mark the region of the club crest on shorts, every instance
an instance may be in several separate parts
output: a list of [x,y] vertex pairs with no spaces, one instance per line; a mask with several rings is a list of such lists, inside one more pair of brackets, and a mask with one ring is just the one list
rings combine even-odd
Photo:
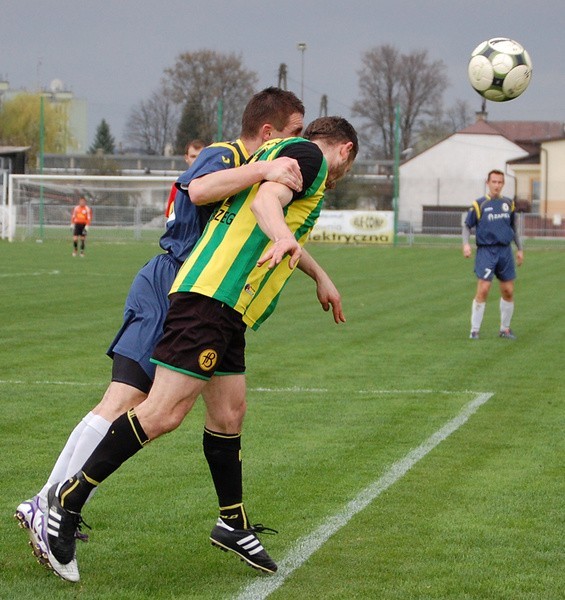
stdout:
[[208,371],[212,370],[215,366],[217,362],[218,357],[216,351],[212,349],[206,349],[200,353],[198,361],[200,368],[204,371]]

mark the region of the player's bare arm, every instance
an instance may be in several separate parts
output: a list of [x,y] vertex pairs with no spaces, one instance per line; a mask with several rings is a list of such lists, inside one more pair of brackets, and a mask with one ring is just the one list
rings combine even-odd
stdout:
[[193,204],[200,205],[216,202],[224,199],[262,181],[272,181],[280,183],[295,191],[301,190],[303,185],[301,172],[297,161],[289,157],[280,157],[272,161],[259,161],[238,167],[207,174],[191,181],[188,187],[188,193]]
[[281,262],[286,254],[290,255],[289,268],[294,268],[302,256],[302,249],[284,219],[283,209],[292,199],[292,190],[285,185],[275,182],[268,181],[261,184],[257,193],[250,206],[260,228],[273,242],[269,248],[258,261],[256,265],[261,266],[268,262],[268,267],[273,268]]
[[297,267],[316,282],[318,299],[324,311],[328,312],[331,306],[332,312],[335,323],[346,322],[342,307],[341,296],[330,277],[308,252],[304,247],[302,250],[302,256]]
[[466,258],[471,258],[472,252],[470,242],[471,231],[465,222],[462,229],[463,245],[463,256]]

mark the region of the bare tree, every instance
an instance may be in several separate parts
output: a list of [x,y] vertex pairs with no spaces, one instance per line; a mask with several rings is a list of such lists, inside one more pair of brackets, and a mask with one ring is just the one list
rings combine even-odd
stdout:
[[429,118],[436,113],[441,104],[443,91],[447,84],[446,67],[442,61],[429,61],[426,51],[415,51],[405,55],[391,45],[382,45],[366,52],[362,59],[362,68],[358,71],[359,79],[360,99],[353,104],[353,115],[363,118],[365,129],[362,133],[363,140],[372,153],[391,159],[394,155],[396,113],[397,105],[400,109],[400,148],[412,147],[416,129]]
[[437,111],[425,123],[421,123],[412,145],[417,153],[421,152],[456,132],[466,127],[473,121],[472,112],[469,105],[466,101],[456,100],[455,104],[445,112],[440,106]]
[[466,127],[472,123],[474,119],[474,113],[468,102],[463,100],[458,99],[452,107],[446,112],[447,120],[451,129],[451,134]]
[[127,143],[135,147],[139,147],[149,154],[164,154],[167,146],[175,143],[175,134],[179,119],[179,108],[172,100],[165,88],[153,92],[148,100],[141,100],[137,106],[132,109],[126,123],[124,136]]
[[254,92],[258,79],[257,74],[244,68],[241,57],[234,54],[223,54],[208,49],[179,55],[174,66],[165,70],[164,84],[174,102],[183,106],[188,99],[199,104],[202,111],[203,127],[201,134],[202,139],[235,138],[239,133],[243,109]]

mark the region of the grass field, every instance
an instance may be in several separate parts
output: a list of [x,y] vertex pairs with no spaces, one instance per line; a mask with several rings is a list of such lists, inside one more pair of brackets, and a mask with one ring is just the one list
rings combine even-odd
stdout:
[[498,339],[498,289],[492,289],[479,342],[468,339],[470,308],[475,286],[471,261],[464,261],[458,248],[386,248],[311,246],[310,250],[333,276],[343,296],[347,323],[337,326],[318,306],[313,285],[300,273],[293,276],[273,317],[257,333],[248,332],[248,411],[243,440],[245,496],[250,518],[280,531],[261,540],[280,567],[278,575],[266,578],[209,545],[208,536],[217,515],[215,496],[201,448],[203,413],[200,403],[178,430],[145,448],[104,483],[83,514],[92,528],[90,542],[77,548],[82,581],[77,586],[60,580],[37,565],[12,515],[17,504],[40,488],[74,424],[98,401],[108,381],[110,362],[104,353],[121,321],[122,304],[134,273],[158,248],[150,244],[89,244],[86,259],[70,258],[70,243],[0,243],[0,408],[1,412],[0,589],[1,599],[252,599],[470,599],[547,600],[564,598],[564,340],[565,251],[528,250],[516,284],[515,341]]

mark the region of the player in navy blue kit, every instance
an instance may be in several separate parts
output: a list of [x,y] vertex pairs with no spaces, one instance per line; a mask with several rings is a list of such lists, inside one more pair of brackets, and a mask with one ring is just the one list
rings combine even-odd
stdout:
[[[167,206],[167,228],[159,242],[165,252],[154,257],[136,275],[126,299],[123,324],[107,353],[113,358],[112,380],[101,401],[73,430],[46,483],[38,494],[18,506],[15,515],[21,525],[29,531],[31,544],[40,562],[52,567],[59,576],[70,581],[79,581],[76,559],[65,565],[56,562],[49,554],[44,538],[46,530],[43,523],[47,492],[53,482],[65,480],[81,466],[104,436],[114,419],[125,411],[140,404],[147,396],[154,378],[155,366],[149,359],[156,344],[162,336],[163,323],[169,306],[168,293],[181,265],[199,238],[214,205],[196,206],[191,200],[202,202],[222,200],[252,185],[266,180],[279,182],[294,190],[302,189],[302,178],[297,161],[285,156],[270,163],[244,164],[252,153],[267,139],[293,137],[302,132],[304,108],[301,102],[293,93],[275,88],[267,88],[253,97],[243,112],[241,138],[233,142],[216,143],[202,150],[192,166],[178,179],[188,186],[191,182],[191,197],[181,190]],[[334,320],[344,320],[339,293],[327,275],[308,255],[299,267],[316,281],[318,298],[324,310],[333,309]],[[214,416],[215,399],[211,393],[206,397],[207,415]]]
[[474,201],[468,212],[463,228],[463,253],[465,258],[471,257],[472,253],[470,242],[471,229],[475,229],[477,250],[474,271],[478,279],[476,293],[472,307],[470,339],[478,339],[489,291],[494,277],[499,280],[501,293],[500,308],[500,324],[499,337],[512,339],[516,337],[512,331],[510,325],[514,309],[514,282],[516,274],[511,245],[513,240],[517,247],[516,260],[518,267],[523,263],[523,246],[516,225],[516,218],[514,201],[501,195],[504,184],[504,173],[498,170],[492,170],[487,177],[488,194]]

